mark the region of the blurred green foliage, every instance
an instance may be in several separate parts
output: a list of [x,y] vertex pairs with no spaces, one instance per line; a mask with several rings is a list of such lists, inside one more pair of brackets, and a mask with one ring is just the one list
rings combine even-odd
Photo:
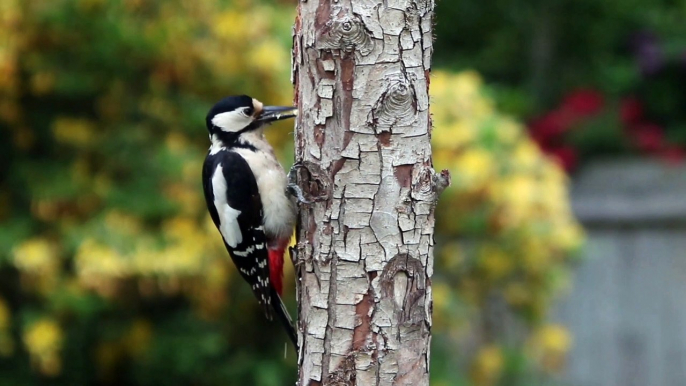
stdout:
[[[226,94],[247,93],[274,104],[288,104],[292,96],[289,81],[289,30],[295,13],[292,5],[238,1],[57,0],[52,2],[3,0],[0,15],[0,127],[4,140],[0,142],[0,213],[1,301],[0,372],[17,385],[33,383],[45,376],[60,384],[241,384],[282,385],[284,379],[295,379],[292,351],[284,360],[283,345],[287,339],[270,327],[254,304],[249,289],[233,277],[233,269],[204,207],[199,178],[202,162],[208,143],[203,119],[211,104]],[[288,125],[273,129],[271,139],[287,148]]]
[[[281,385],[295,381],[294,353],[289,349],[284,359],[285,335],[264,319],[248,288],[236,276],[204,207],[198,173],[208,144],[203,124],[206,111],[214,101],[227,94],[246,93],[273,104],[288,104],[292,96],[289,81],[290,33],[295,11],[291,1],[207,0],[5,0],[0,3],[0,233],[0,375],[14,384]],[[545,324],[545,315],[566,276],[571,255],[583,238],[568,210],[565,175],[533,146],[516,122],[495,110],[491,90],[472,71],[454,75],[439,71],[432,82],[436,166],[452,169],[454,186],[443,194],[439,219],[436,279],[434,283],[435,319],[432,379],[438,385],[494,385],[541,369],[552,372],[560,368],[571,341],[563,327]],[[512,340],[491,326],[493,307],[502,307],[523,332]],[[286,164],[293,158],[288,123],[268,131]],[[447,55],[438,51],[438,62],[446,63]],[[285,298],[292,299],[292,283]],[[439,12],[450,7],[443,1]]]
[[[445,1],[437,3],[436,47],[435,64],[457,70],[476,69],[494,84],[499,106],[521,117],[552,108],[567,91],[581,87],[593,87],[615,96],[651,90],[657,94],[669,84],[655,85],[647,88],[640,82],[642,66],[631,57],[640,33],[649,31],[663,41],[663,54],[665,58],[682,56],[686,48],[686,2],[670,0],[659,0],[648,2],[637,0],[527,0],[521,1],[496,0],[488,2],[468,1]],[[680,89],[669,87],[672,93],[683,93]],[[668,101],[685,100],[681,98],[667,97]]]

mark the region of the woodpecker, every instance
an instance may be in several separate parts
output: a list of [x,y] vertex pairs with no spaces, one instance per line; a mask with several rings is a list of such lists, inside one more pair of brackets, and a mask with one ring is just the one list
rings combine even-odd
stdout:
[[265,106],[256,99],[243,95],[224,98],[213,106],[206,116],[206,123],[211,143],[203,168],[202,176],[205,199],[210,214],[239,273],[247,281],[269,320],[275,315],[284,326],[292,342],[297,348],[297,337],[290,317],[281,299],[284,252],[291,238],[296,216],[295,205],[288,194],[288,181],[284,170],[277,160],[273,150],[263,134],[264,127],[275,121],[295,117],[298,111],[293,107]]

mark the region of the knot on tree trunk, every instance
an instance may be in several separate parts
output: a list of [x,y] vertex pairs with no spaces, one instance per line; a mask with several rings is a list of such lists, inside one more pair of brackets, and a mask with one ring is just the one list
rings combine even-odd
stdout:
[[376,103],[369,116],[368,122],[375,130],[377,134],[387,131],[392,131],[393,126],[405,126],[413,124],[416,118],[417,107],[416,104],[416,94],[410,81],[402,74],[395,74],[395,76],[389,77],[387,88]]
[[390,260],[385,267],[380,277],[381,295],[381,302],[393,303],[391,308],[395,311],[393,316],[402,326],[422,325],[426,317],[426,311],[424,305],[424,298],[426,291],[426,274],[425,269],[420,261],[405,253],[397,255]]
[[329,19],[320,30],[318,35],[316,48],[324,50],[332,50],[337,49],[346,52],[351,52],[355,51],[365,56],[372,52],[374,48],[374,42],[361,20],[350,12],[347,8],[335,7],[330,14]]

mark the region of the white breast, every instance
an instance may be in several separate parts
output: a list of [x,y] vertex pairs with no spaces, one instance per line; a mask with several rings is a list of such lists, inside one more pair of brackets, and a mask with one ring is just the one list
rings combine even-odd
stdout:
[[291,236],[295,222],[295,207],[286,193],[287,179],[285,172],[277,160],[271,148],[264,138],[258,133],[249,137],[249,142],[259,150],[256,152],[241,148],[235,148],[231,150],[242,156],[247,162],[254,174],[260,193],[263,209],[265,233],[270,241],[282,240]]

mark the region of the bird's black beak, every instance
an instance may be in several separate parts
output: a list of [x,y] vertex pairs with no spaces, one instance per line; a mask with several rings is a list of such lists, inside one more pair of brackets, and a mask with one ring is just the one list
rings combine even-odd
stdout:
[[297,116],[298,112],[297,108],[293,107],[285,106],[265,106],[260,114],[256,120],[261,123],[269,123],[280,120],[291,118]]

